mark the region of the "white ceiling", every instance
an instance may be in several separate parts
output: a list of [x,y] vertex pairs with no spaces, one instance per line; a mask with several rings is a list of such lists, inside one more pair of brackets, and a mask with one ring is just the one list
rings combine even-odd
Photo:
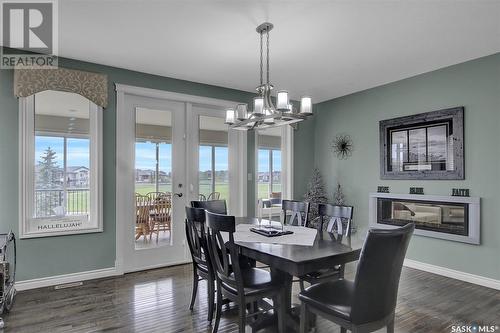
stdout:
[[374,1],[333,1],[317,0],[273,1],[212,0],[168,1],[67,0],[59,2],[59,37],[60,55],[73,58],[166,76],[249,91],[253,91],[258,81],[258,37],[254,27],[267,20],[276,25],[271,34],[271,80],[277,88],[289,90],[294,99],[307,94],[317,102],[340,96],[500,51],[500,1],[428,1],[424,0]]

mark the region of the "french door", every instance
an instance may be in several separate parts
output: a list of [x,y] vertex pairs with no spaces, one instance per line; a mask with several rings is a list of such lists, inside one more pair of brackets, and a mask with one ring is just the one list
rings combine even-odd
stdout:
[[231,102],[127,86],[117,85],[117,114],[116,243],[116,270],[123,273],[189,262],[190,258],[184,230],[185,207],[190,201],[205,197],[215,192],[228,202],[229,213],[242,216],[246,214],[246,132],[230,130],[224,123],[224,108],[235,104]]
[[122,126],[117,131],[124,133],[117,145],[123,147],[117,157],[117,168],[121,169],[119,173],[121,179],[117,178],[117,203],[124,218],[116,222],[124,224],[122,241],[123,250],[123,271],[127,272],[147,269],[185,262],[187,258],[183,225],[185,200],[185,181],[186,177],[185,160],[185,103],[155,98],[127,95],[125,99],[123,111],[119,115]]

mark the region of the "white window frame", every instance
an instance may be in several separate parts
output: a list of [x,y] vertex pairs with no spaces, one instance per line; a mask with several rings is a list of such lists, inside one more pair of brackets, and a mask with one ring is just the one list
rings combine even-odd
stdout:
[[[281,165],[282,173],[281,177],[282,187],[282,199],[293,199],[294,182],[293,181],[293,162],[294,156],[293,152],[294,148],[294,131],[293,127],[289,125],[281,126]],[[259,134],[257,130],[255,130],[255,150],[254,154],[255,158],[255,175],[253,183],[255,196],[255,211],[257,211],[258,185],[258,162],[259,140]],[[266,150],[271,148],[262,148]]]
[[[89,100],[90,160],[90,212],[91,224],[96,227],[74,230],[35,232],[27,232],[26,223],[31,216],[33,211],[34,198],[35,178],[34,172],[35,135],[34,121],[35,115],[35,95],[19,98],[19,164],[20,168],[19,177],[19,197],[20,201],[19,210],[19,232],[20,238],[32,238],[56,236],[75,234],[94,233],[103,231],[102,207],[102,107],[98,106]],[[51,134],[47,132],[43,134]]]

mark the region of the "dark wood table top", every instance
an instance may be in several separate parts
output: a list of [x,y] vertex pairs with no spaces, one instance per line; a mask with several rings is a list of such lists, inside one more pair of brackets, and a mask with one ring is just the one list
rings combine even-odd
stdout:
[[[242,254],[272,267],[288,273],[295,276],[301,276],[305,274],[327,268],[331,268],[337,265],[357,260],[359,257],[363,242],[362,235],[365,234],[360,232],[348,237],[344,237],[326,232],[322,233],[318,232],[313,246],[288,245],[263,243],[237,242]],[[236,224],[258,224],[257,218],[241,217],[236,217]],[[264,225],[266,220],[262,220]]]

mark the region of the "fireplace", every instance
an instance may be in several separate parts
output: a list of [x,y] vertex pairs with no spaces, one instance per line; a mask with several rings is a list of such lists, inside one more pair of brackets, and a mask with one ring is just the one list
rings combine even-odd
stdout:
[[420,195],[390,194],[384,193],[372,193],[370,196],[370,224],[373,226],[388,228],[402,226],[408,223],[415,223],[415,234],[420,235],[464,242],[476,244],[479,244],[479,226],[480,222],[479,213],[479,198],[461,197],[451,197]]

